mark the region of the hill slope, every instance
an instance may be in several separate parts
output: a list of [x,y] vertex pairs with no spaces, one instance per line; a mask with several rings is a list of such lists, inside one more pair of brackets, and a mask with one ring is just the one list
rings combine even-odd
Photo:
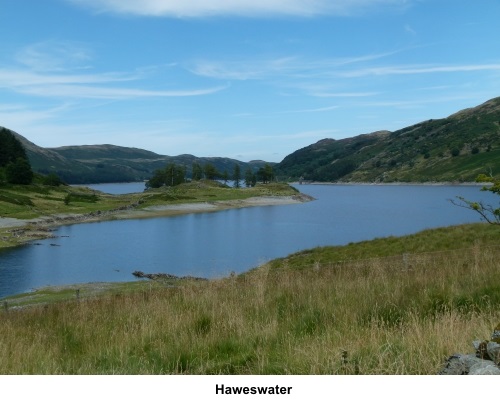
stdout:
[[44,174],[55,173],[66,182],[74,184],[93,183],[139,181],[150,178],[155,170],[163,167],[169,163],[175,163],[186,167],[189,175],[194,161],[203,166],[210,163],[221,173],[226,170],[230,175],[233,171],[235,164],[239,164],[243,174],[248,166],[255,170],[264,166],[266,162],[261,161],[243,162],[233,159],[217,157],[198,157],[191,155],[167,156],[141,149],[109,145],[98,145],[66,146],[54,148],[43,148],[34,144],[21,135],[11,130],[6,129],[20,140],[26,151],[34,171]]
[[387,182],[398,181],[473,181],[479,173],[500,173],[500,98],[495,98],[479,106],[461,111],[444,119],[430,120],[393,132],[381,131],[340,140],[325,139],[288,155],[275,169],[280,175],[289,179],[296,179],[302,176],[307,180],[322,181]]

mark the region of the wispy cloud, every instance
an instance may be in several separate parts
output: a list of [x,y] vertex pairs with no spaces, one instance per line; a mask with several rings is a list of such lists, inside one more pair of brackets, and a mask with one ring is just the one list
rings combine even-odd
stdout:
[[397,66],[373,67],[347,71],[338,72],[337,75],[343,77],[353,78],[367,76],[398,75],[411,75],[420,74],[443,73],[468,72],[483,71],[500,71],[500,64],[480,64],[478,65],[449,65],[445,66],[439,65],[419,65]]
[[289,15],[307,17],[318,15],[349,15],[363,13],[378,7],[407,7],[413,0],[230,0],[189,0],[65,0],[80,6],[90,8],[101,13],[113,13],[146,16],[163,16],[179,18],[197,18],[201,17],[225,15],[247,16],[251,17],[256,16]]
[[208,60],[198,61],[192,64],[187,70],[196,75],[201,76],[218,79],[229,80],[252,80],[263,79],[278,75],[290,74],[297,70],[301,64],[295,56],[283,57],[263,59],[245,60],[221,61]]
[[48,40],[29,45],[19,50],[15,56],[16,61],[26,66],[35,71],[63,71],[69,69],[85,69],[89,67],[88,64],[93,58],[92,52],[89,47],[84,44],[71,41],[64,41]]
[[331,58],[309,58],[293,55],[270,58],[254,58],[252,59],[244,58],[232,60],[199,60],[190,64],[187,68],[191,73],[201,76],[219,79],[230,80],[256,80],[270,78],[287,76],[296,79],[330,77],[340,69],[353,65],[378,60],[394,54],[397,51],[384,53],[361,55],[345,57]]
[[315,97],[328,98],[356,98],[371,97],[380,94],[376,92],[332,92],[327,89],[317,89],[309,92],[308,94]]
[[283,111],[282,113],[286,114],[305,113],[311,113],[326,112],[335,110],[339,108],[339,106],[335,105],[333,106],[322,107],[318,108],[308,109],[295,110]]
[[[198,88],[151,89],[146,84],[149,78],[160,70],[169,69],[177,65],[171,64],[139,67],[131,72],[97,72],[88,65],[84,66],[83,63],[90,62],[93,58],[93,53],[91,48],[85,44],[68,41],[48,40],[28,45],[17,51],[9,67],[0,67],[0,88],[16,93],[41,97],[72,99],[105,99],[114,100],[153,97],[179,97],[200,96],[215,93],[225,89],[227,85],[210,86]],[[85,67],[85,73],[81,72]]]
[[417,32],[408,24],[407,23],[404,27],[405,32],[406,32],[412,35],[412,36],[416,36],[417,34]]
[[125,82],[138,82],[143,76],[136,73],[124,73],[110,72],[80,75],[82,74],[35,72],[24,69],[0,69],[0,88],[6,89],[16,93],[46,97],[81,98],[112,99],[125,99],[151,97],[177,97],[200,96],[215,93],[227,88],[228,85],[202,88],[184,89],[174,89],[152,90],[127,86],[122,88],[121,84]]
[[22,133],[24,129],[31,128],[38,128],[43,123],[56,119],[69,110],[70,105],[66,103],[53,107],[37,108],[33,106],[29,106],[24,104],[0,104],[0,125],[4,126]]
[[211,94],[224,90],[228,86],[221,86],[208,88],[194,89],[168,90],[148,90],[136,88],[121,88],[98,86],[72,85],[61,85],[55,84],[47,85],[18,86],[15,90],[20,93],[44,97],[77,98],[102,99],[119,100],[152,97],[182,97],[199,96]]

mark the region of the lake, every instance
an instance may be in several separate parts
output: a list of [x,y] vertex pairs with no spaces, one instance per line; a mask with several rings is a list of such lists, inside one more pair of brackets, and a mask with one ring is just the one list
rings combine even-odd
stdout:
[[109,183],[87,184],[79,184],[74,186],[80,186],[87,187],[110,194],[116,194],[114,195],[123,194],[143,192],[145,189],[145,182],[131,182],[129,183]]
[[0,250],[0,297],[26,291],[48,285],[58,285],[89,282],[135,281],[132,271],[138,270],[148,273],[164,272],[180,276],[185,275],[213,278],[227,276],[230,272],[241,273],[272,259],[305,249],[329,245],[337,245],[391,235],[398,236],[412,233],[429,228],[480,221],[478,215],[472,211],[454,206],[447,200],[459,195],[471,200],[480,200],[498,205],[497,198],[490,193],[479,192],[480,186],[358,185],[299,185],[300,191],[317,198],[310,203],[276,206],[243,208],[209,213],[189,214],[173,217],[122,220],[61,226],[54,232],[59,238],[46,240],[16,248]]

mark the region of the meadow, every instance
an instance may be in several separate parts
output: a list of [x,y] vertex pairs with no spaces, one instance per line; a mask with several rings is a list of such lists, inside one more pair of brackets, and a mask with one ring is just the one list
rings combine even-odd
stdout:
[[425,231],[400,238],[384,238],[342,246],[308,250],[267,263],[242,275],[209,281],[184,280],[178,283],[146,282],[128,283],[126,288],[116,288],[98,293],[90,288],[76,298],[74,292],[51,299],[37,299],[43,291],[25,297],[15,305],[16,297],[9,297],[0,315],[0,373],[5,374],[388,374],[436,374],[450,354],[473,352],[472,339],[489,339],[493,328],[500,320],[500,228],[483,224],[473,224]]

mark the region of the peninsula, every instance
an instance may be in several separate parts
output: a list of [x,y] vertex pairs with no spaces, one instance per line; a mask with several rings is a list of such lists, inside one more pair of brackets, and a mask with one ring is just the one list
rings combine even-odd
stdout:
[[178,215],[197,212],[207,212],[255,206],[290,204],[306,202],[313,199],[286,184],[278,183],[259,184],[254,187],[244,188],[232,188],[216,181],[202,180],[182,184],[172,187],[163,187],[156,189],[149,189],[141,193],[118,195],[111,195],[84,187],[65,186],[15,185],[3,191],[0,200],[0,248],[16,246],[31,240],[52,237],[51,228],[66,224],[122,219],[141,218]]

